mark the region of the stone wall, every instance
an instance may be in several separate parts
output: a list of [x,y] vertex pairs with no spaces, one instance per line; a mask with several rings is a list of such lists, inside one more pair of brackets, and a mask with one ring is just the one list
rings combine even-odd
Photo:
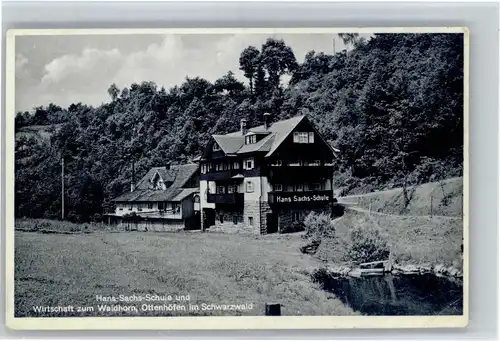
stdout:
[[121,222],[119,226],[125,228],[125,230],[134,231],[134,230],[146,232],[147,231],[159,232],[176,231],[185,230],[185,225],[183,220],[142,220],[136,223],[132,222]]
[[272,213],[272,211],[269,205],[268,201],[261,201],[259,207],[261,220],[260,229],[260,234],[267,234],[267,215],[268,213]]
[[[259,234],[260,232],[261,217],[260,206],[260,202],[257,200],[245,200],[244,205],[243,213],[244,223],[249,228],[254,230],[255,234]],[[253,218],[253,223],[251,226],[249,218]]]

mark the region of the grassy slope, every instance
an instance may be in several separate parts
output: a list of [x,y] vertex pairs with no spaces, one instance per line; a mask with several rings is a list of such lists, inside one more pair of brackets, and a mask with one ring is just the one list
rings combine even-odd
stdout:
[[349,263],[347,253],[350,240],[349,232],[353,226],[374,225],[379,227],[383,235],[392,247],[394,261],[400,264],[412,263],[433,265],[440,264],[461,268],[462,263],[460,246],[462,242],[463,228],[463,220],[444,217],[425,217],[381,215],[347,210],[345,215],[335,221],[336,239],[323,239],[316,255],[319,259],[338,264]]
[[394,214],[421,215],[431,215],[431,200],[432,202],[432,215],[457,216],[462,216],[463,177],[444,180],[442,189],[439,182],[423,184],[417,187],[407,209],[404,210],[402,190],[398,188],[390,190],[370,193],[362,195],[347,196],[338,200],[356,204],[360,207],[367,209],[371,206],[372,211]]
[[[24,316],[29,315],[33,305],[96,305],[95,295],[144,294],[148,293],[165,294],[190,294],[192,303],[254,303],[254,310],[240,313],[251,315],[263,315],[265,303],[276,302],[283,304],[282,315],[348,315],[354,312],[313,284],[308,273],[320,265],[313,257],[299,253],[300,236],[251,236],[208,233],[127,233],[51,234],[16,232],[15,257],[15,299],[18,315]],[[237,312],[200,312],[200,314],[240,314]]]

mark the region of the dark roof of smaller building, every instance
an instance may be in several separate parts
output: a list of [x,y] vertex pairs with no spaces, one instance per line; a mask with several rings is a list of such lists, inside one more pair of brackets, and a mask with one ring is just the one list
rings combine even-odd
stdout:
[[[181,201],[188,196],[200,190],[197,188],[183,188],[187,181],[194,175],[198,168],[198,164],[188,164],[184,165],[176,165],[169,167],[154,167],[150,169],[142,179],[138,182],[134,191],[126,192],[113,200],[116,202],[141,202],[164,201]],[[171,182],[171,185],[165,190],[157,190],[151,189],[151,183],[157,173],[165,183]]]

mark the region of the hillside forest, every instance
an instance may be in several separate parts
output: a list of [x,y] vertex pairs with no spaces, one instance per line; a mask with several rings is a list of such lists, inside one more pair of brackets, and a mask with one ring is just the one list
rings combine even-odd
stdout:
[[334,173],[334,184],[345,194],[361,193],[396,187],[404,187],[461,175],[463,164],[463,34],[377,34],[368,40],[353,34],[339,34],[351,48],[331,55],[309,51],[301,64],[284,40],[269,39],[261,46],[250,46],[240,52],[239,65],[246,78],[245,82],[239,81],[230,70],[213,83],[199,77],[187,78],[182,84],[166,89],[146,80],[122,89],[113,84],[108,88],[109,102],[96,107],[77,102],[64,109],[55,103],[34,108],[31,112],[18,112],[15,119],[16,134],[15,157],[15,204],[17,217],[59,218],[61,214],[61,157],[65,162],[65,201],[67,218],[74,221],[99,220],[103,214],[113,210],[111,199],[130,189],[133,162],[137,178],[143,176],[150,167],[189,162],[198,155],[212,134],[221,134],[238,130],[241,117],[252,125],[262,124],[264,113],[270,112],[273,122],[299,115],[307,115],[331,145],[340,150]]

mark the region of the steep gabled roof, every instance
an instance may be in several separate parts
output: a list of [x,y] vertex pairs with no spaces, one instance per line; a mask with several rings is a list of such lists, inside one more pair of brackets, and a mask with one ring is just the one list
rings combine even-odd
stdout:
[[180,202],[191,194],[200,192],[198,188],[172,188],[172,187],[165,190],[136,190],[132,192],[127,192],[113,200],[115,202],[156,202],[161,201]]
[[[186,188],[182,188],[195,173],[198,169],[198,164],[186,164],[184,165],[174,165],[169,168],[165,167],[153,167],[148,172],[136,185],[136,190],[131,192],[127,192],[116,198],[113,201],[123,202],[140,201],[144,202],[149,201],[181,201],[185,196],[179,199]],[[165,190],[156,190],[150,189],[151,181],[156,174],[158,174],[164,182],[171,182],[172,184]],[[188,189],[192,192],[193,189]]]
[[269,126],[267,130],[264,125],[257,126],[249,129],[249,132],[253,132],[259,134],[268,134],[256,143],[250,144],[245,144],[245,138],[239,131],[223,135],[212,135],[216,142],[226,154],[240,154],[252,152],[268,152],[266,156],[268,156],[272,154],[284,140],[305,117],[306,116],[299,116],[288,119],[275,122]]
[[192,163],[194,164],[177,165],[171,166],[171,170],[173,170],[176,172],[174,177],[174,181],[173,182],[172,187],[183,187],[196,172],[197,172],[198,168],[198,164]]
[[228,136],[229,134],[227,135],[213,135],[213,137],[215,141],[224,152],[226,154],[233,154],[237,152],[244,144],[244,137],[242,136]]

